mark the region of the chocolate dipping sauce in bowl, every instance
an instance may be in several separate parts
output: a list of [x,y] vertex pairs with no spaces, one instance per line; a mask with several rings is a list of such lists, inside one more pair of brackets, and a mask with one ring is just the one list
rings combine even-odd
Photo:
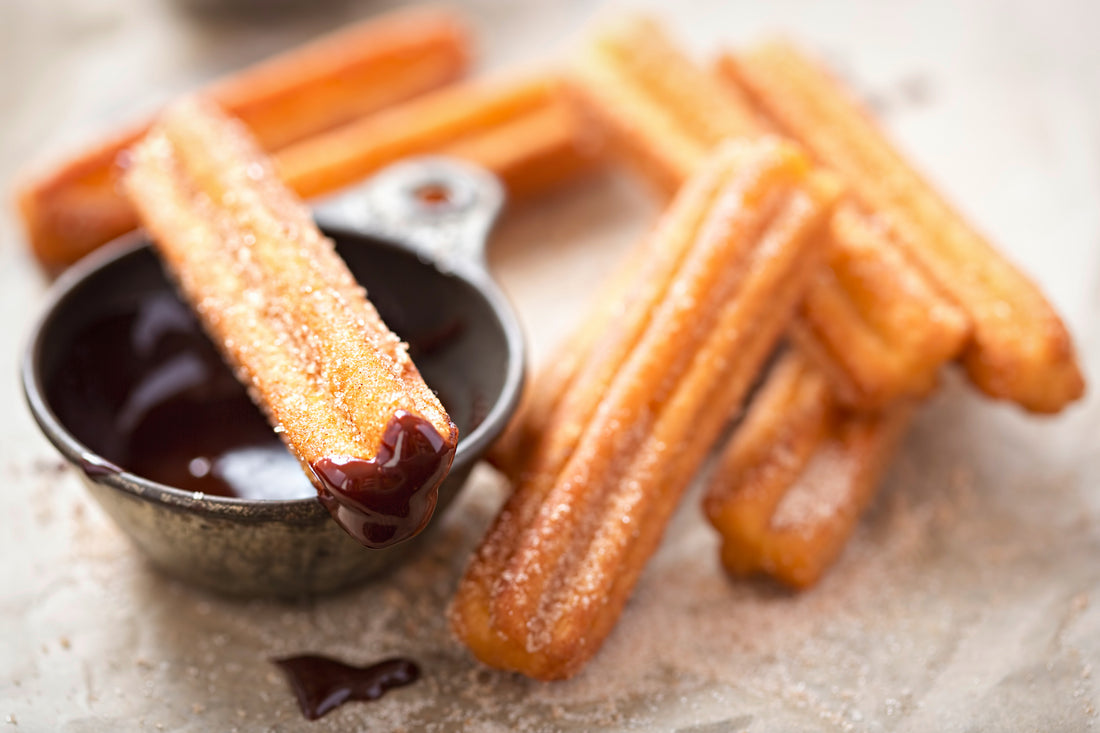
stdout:
[[[57,281],[24,358],[22,377],[27,402],[42,432],[79,473],[95,499],[156,567],[196,585],[238,596],[292,596],[333,591],[393,568],[431,536],[431,527],[413,539],[379,549],[367,548],[338,526],[301,468],[220,357],[191,312],[176,296],[147,240],[136,233],[86,258]],[[362,187],[318,207],[317,219],[390,328],[409,344],[411,357],[460,430],[451,470],[439,489],[434,518],[438,518],[462,486],[474,464],[504,428],[518,404],[524,373],[524,345],[514,312],[487,272],[484,246],[503,199],[499,183],[484,171],[446,159],[424,157],[389,168]],[[400,524],[404,512],[414,522],[416,509],[400,502],[380,508]]]

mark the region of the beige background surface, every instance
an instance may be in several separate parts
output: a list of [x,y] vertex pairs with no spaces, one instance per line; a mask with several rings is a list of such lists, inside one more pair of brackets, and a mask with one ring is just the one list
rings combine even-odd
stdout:
[[[432,549],[386,579],[352,593],[298,604],[228,601],[204,595],[154,574],[90,500],[33,427],[18,392],[15,366],[47,285],[29,261],[9,208],[0,212],[0,359],[5,409],[0,416],[0,726],[14,731],[215,730],[671,730],[713,733],[729,730],[1091,730],[1100,725],[1100,407],[1096,393],[1058,420],[1036,420],[978,398],[953,374],[921,416],[878,500],[837,568],[816,590],[796,597],[765,584],[728,582],[716,563],[716,542],[690,494],[611,640],[580,677],[548,686],[479,668],[448,635],[440,618],[467,555],[500,501],[502,488],[488,469],[478,472]],[[965,2],[711,2],[650,3],[697,53],[773,31],[794,35],[831,59],[881,113],[889,130],[957,204],[1043,285],[1071,323],[1092,381],[1097,384],[1100,211],[1100,6],[1093,2],[969,0]],[[0,181],[7,187],[16,169],[136,114],[205,79],[395,2],[301,3],[309,9],[273,17],[210,17],[171,3],[134,0],[7,0],[0,4]],[[580,314],[586,295],[655,212],[633,181],[607,177],[507,218],[494,241],[493,266],[521,312],[537,362]],[[313,725],[306,724],[267,657],[308,649],[362,662],[400,652],[421,660],[426,679],[375,704],[348,706]],[[461,4],[481,38],[483,68],[549,58],[564,48],[597,8],[582,2],[472,0]]]

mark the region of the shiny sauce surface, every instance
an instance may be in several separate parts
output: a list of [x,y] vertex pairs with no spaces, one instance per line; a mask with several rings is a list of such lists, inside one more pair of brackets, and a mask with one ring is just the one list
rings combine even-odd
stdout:
[[111,463],[136,474],[189,492],[255,499],[292,499],[316,496],[316,490],[205,335],[193,314],[170,291],[159,291],[95,316],[71,338],[47,384],[47,399],[59,418],[80,441]]
[[353,701],[372,701],[378,699],[391,689],[411,684],[420,678],[420,670],[416,662],[403,658],[391,658],[362,667],[353,666],[324,656],[309,654],[272,660],[283,671],[297,699],[303,715],[310,720],[318,719],[346,702]]

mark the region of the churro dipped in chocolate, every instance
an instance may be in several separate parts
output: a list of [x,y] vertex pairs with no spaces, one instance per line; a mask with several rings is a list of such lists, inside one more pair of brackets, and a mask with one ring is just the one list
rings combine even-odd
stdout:
[[[246,123],[265,149],[275,150],[457,79],[468,67],[469,41],[466,30],[453,14],[436,9],[399,12],[350,27],[260,63],[211,84],[205,94]],[[136,214],[118,189],[116,163],[121,153],[145,135],[149,125],[140,125],[116,133],[48,169],[30,175],[16,188],[18,207],[34,254],[46,268],[57,270],[72,263],[96,247],[136,227]]]
[[910,420],[914,403],[903,401],[877,413],[851,412],[838,404],[825,377],[796,350],[791,350],[778,362],[752,400],[746,415],[721,453],[716,470],[708,482],[704,503],[705,514],[722,536],[721,558],[726,571],[737,577],[763,573],[797,589],[814,585],[839,556],[872,498]]
[[[969,328],[968,320],[898,248],[896,232],[879,220],[875,212],[847,198],[839,204],[831,228],[830,258],[815,277],[795,321],[796,342],[827,372],[839,397],[850,405],[877,410],[897,398],[922,394],[934,383],[938,368],[961,351]],[[632,15],[608,26],[587,45],[572,66],[571,87],[582,111],[605,133],[607,148],[667,194],[675,191],[720,140],[730,137],[756,138],[774,128],[738,87],[700,68],[682,54],[652,20]]]
[[308,211],[276,177],[271,166],[242,124],[223,115],[214,105],[193,99],[174,105],[160,117],[147,137],[134,150],[123,186],[180,291],[193,306],[210,336],[302,465],[337,522],[366,546],[383,547],[410,537],[424,527],[434,510],[437,489],[454,456],[458,431],[409,358],[406,345],[386,327]]
[[841,174],[862,206],[876,210],[887,225],[899,233],[898,244],[966,314],[972,325],[971,337],[962,359],[973,382],[989,396],[1011,400],[1030,410],[1043,413],[1057,412],[1083,394],[1084,384],[1070,335],[1056,312],[1034,283],[1007,261],[910,166],[839,84],[822,68],[788,44],[774,41],[722,59],[722,68],[727,77],[735,80],[784,132],[795,138],[823,163]]
[[637,257],[642,259],[623,303],[606,311],[622,316],[602,325],[599,343],[575,369],[568,393],[562,397],[519,474],[519,483],[482,543],[461,582],[450,614],[455,632],[483,662],[545,680],[572,676],[596,651],[611,630],[680,497],[784,329],[821,252],[821,231],[837,191],[811,172],[807,160],[792,146],[770,140],[756,143],[733,142],[715,149],[711,161],[682,189]]

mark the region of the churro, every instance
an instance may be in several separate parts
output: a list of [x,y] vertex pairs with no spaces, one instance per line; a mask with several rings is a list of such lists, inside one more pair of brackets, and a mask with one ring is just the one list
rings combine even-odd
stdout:
[[973,382],[989,396],[1011,400],[1030,410],[1043,413],[1056,412],[1083,395],[1084,384],[1069,332],[1039,289],[1001,255],[910,166],[845,91],[827,72],[787,43],[773,42],[724,58],[723,67],[782,130],[801,142],[824,164],[841,173],[861,204],[878,212],[900,235],[896,242],[968,316],[973,328],[962,359]]
[[913,266],[896,245],[896,236],[878,219],[862,215],[850,199],[837,207],[830,224],[832,237],[827,266],[819,269],[809,287],[788,333],[794,343],[826,374],[836,397],[847,406],[867,410],[881,410],[899,399],[909,399],[927,394],[934,387],[940,367],[958,355],[969,333],[969,320],[919,269]]
[[877,487],[911,418],[913,402],[901,402],[879,413],[850,412],[840,407],[831,393],[829,382],[796,350],[789,350],[767,377],[729,443],[723,449],[714,475],[710,478],[704,500],[706,515],[722,536],[721,560],[728,572],[736,577],[764,573],[798,589],[815,584],[841,553]]
[[643,16],[626,16],[600,30],[575,56],[569,70],[569,89],[593,124],[604,132],[603,142],[613,154],[639,172],[666,196],[671,196],[695,172],[714,146],[728,137],[755,137],[766,132],[749,105],[682,55],[651,19]]
[[453,630],[484,663],[544,679],[570,677],[594,654],[612,628],[676,504],[785,327],[822,250],[820,236],[836,191],[811,171],[805,158],[789,145],[770,140],[756,143],[733,142],[714,150],[712,159],[680,192],[643,249],[636,281],[617,310],[624,317],[606,326],[599,347],[589,353],[527,462],[519,471],[520,481],[478,550],[459,587],[451,612]]
[[586,316],[567,340],[556,349],[555,357],[547,362],[533,381],[533,386],[525,390],[519,409],[505,431],[489,450],[485,458],[514,484],[519,480],[519,474],[544,435],[549,434],[551,423],[559,412],[559,407],[585,364],[592,359],[592,353],[612,325],[631,316],[633,301],[631,297],[647,257],[632,257],[621,263],[594,301],[588,307]]
[[487,167],[504,181],[512,195],[531,195],[564,181],[589,167],[590,156],[585,153],[570,109],[559,96],[559,80],[546,73],[504,81],[482,80],[449,87],[290,146],[276,156],[278,168],[285,181],[302,196],[314,196],[342,188],[405,156],[429,152],[446,152]]
[[[874,212],[846,199],[837,208],[828,263],[815,278],[795,322],[796,340],[834,381],[837,394],[850,405],[876,410],[897,398],[922,394],[934,381],[938,368],[961,351],[969,325],[962,313],[897,250],[896,232],[880,223]],[[582,51],[571,68],[571,88],[583,112],[605,133],[607,147],[667,194],[676,190],[719,140],[730,137],[759,137],[774,128],[737,86],[700,68],[683,55],[653,21],[643,17],[628,17],[604,29]]]
[[223,115],[213,104],[189,99],[169,108],[133,152],[131,164],[123,180],[124,188],[179,289],[195,309],[207,331],[317,487],[320,498],[339,524],[367,546],[382,547],[406,539],[424,527],[434,508],[437,489],[453,458],[458,432],[431,389],[425,385],[399,338],[388,330],[332,246],[314,224],[309,212],[277,178],[271,165],[243,125]]
[[470,161],[493,172],[503,183],[512,201],[526,201],[575,181],[595,169],[596,159],[584,136],[572,108],[561,96],[556,81],[544,104],[534,110],[510,120],[506,120],[442,147],[442,153]]
[[[225,109],[242,119],[267,150],[274,150],[450,82],[465,72],[469,54],[467,33],[453,14],[439,10],[415,10],[396,13],[343,30],[255,65],[210,85],[205,92]],[[74,262],[89,251],[137,226],[135,213],[117,188],[116,162],[122,152],[143,137],[149,125],[139,125],[106,138],[49,169],[30,174],[17,188],[16,195],[20,214],[35,256],[48,269],[57,270]]]

